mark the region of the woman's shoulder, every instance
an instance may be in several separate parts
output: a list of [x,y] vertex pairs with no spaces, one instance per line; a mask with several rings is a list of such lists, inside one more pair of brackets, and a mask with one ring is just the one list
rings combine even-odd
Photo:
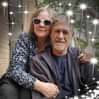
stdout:
[[19,35],[18,40],[20,40],[25,42],[29,41],[30,42],[34,42],[35,40],[35,38],[30,39],[32,38],[31,37],[29,33],[23,32]]
[[29,46],[27,47],[32,46],[34,47],[35,43],[35,42],[34,38],[30,39],[30,37],[29,33],[23,32],[25,33],[21,33],[18,38],[15,44],[17,46]]
[[23,32],[19,35],[19,39],[29,39],[29,33]]

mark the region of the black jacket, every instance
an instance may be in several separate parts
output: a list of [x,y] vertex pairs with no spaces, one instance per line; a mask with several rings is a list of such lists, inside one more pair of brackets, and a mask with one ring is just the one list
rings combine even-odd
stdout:
[[[69,48],[68,51],[67,55],[67,59],[69,67],[72,67],[72,74],[73,80],[72,84],[73,84],[74,95],[77,95],[81,93],[77,90],[80,89],[81,89],[81,92],[85,92],[83,91],[82,91],[85,87],[84,88],[85,84],[90,84],[88,83],[92,84],[93,83],[92,78],[93,77],[92,70],[92,65],[88,64],[90,63],[80,64],[78,57],[79,55],[79,51],[75,48]],[[53,69],[55,64],[54,63],[53,59],[51,55],[52,55],[50,50],[47,51],[41,54],[39,54],[33,57],[33,60],[30,67],[31,73],[34,76],[43,81],[50,82],[52,82],[58,85],[60,89],[60,93],[57,97],[56,99],[63,99],[65,98],[62,98],[66,96],[62,96],[65,90],[61,89],[61,87],[58,81],[57,80],[57,75],[58,75],[55,70],[56,69]],[[40,95],[42,98],[40,99],[47,99],[45,98],[43,96],[38,93],[38,97]],[[35,97],[35,93],[33,93],[33,96]],[[35,99],[39,99],[41,98],[39,97],[40,98],[32,98]],[[37,92],[36,95],[37,97]]]

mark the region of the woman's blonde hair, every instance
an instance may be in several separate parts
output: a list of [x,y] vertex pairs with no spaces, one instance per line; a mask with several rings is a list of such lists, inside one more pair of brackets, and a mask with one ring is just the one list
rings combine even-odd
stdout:
[[33,13],[30,21],[32,21],[30,23],[29,34],[32,35],[36,35],[32,32],[34,32],[33,27],[33,22],[32,24],[33,18],[35,18],[41,13],[39,12],[47,11],[49,14],[53,22],[54,17],[57,15],[55,11],[50,8],[46,7],[41,7],[43,8],[39,8]]

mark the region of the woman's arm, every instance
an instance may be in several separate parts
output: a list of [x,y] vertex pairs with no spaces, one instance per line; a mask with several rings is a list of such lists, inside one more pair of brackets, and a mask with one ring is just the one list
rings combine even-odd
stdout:
[[34,85],[34,89],[42,94],[46,97],[49,98],[53,98],[54,96],[54,98],[59,94],[59,90],[58,86],[52,83],[45,82],[37,80],[36,81]]
[[[31,74],[26,72],[27,65],[29,54],[29,46],[28,35],[26,34],[22,34],[16,44],[12,57],[10,66],[7,73],[8,77],[9,77],[15,81],[17,83],[22,86],[26,88],[32,89],[32,90],[34,89],[38,91],[47,97],[52,97],[57,95],[59,91],[57,86],[55,84],[51,83],[42,82],[38,80],[32,75]],[[52,90],[53,88],[53,92]]]
[[28,73],[26,72],[27,64],[29,56],[29,39],[28,34],[24,33],[25,34],[21,34],[21,35],[17,41],[16,44],[15,48],[12,55],[11,62],[10,67],[9,65],[8,73],[7,73],[10,78],[14,80],[14,81],[20,85],[21,85],[26,88],[31,88],[29,89],[33,88],[34,83],[35,81],[35,77],[34,77]]

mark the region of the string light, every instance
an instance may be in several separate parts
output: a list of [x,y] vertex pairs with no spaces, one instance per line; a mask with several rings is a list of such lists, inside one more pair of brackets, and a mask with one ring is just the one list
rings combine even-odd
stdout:
[[90,63],[95,64],[99,63],[98,62],[97,58],[94,57],[90,59]]
[[68,6],[71,7],[73,5],[70,3],[68,3]]
[[59,6],[62,6],[62,3],[60,1]]
[[19,3],[18,8],[21,8],[23,6],[20,4]]
[[16,23],[12,21],[11,24],[14,25]]
[[3,1],[1,4],[4,9],[3,8],[4,12],[4,17],[6,14],[6,9],[8,6],[8,2],[7,1]]
[[75,20],[71,19],[70,22],[72,24],[76,23],[75,22]]
[[69,10],[66,12],[67,16],[73,16],[73,11],[71,10]]
[[86,16],[88,20],[90,17],[89,15]]
[[30,12],[26,10],[22,13],[27,14]]
[[87,5],[85,3],[81,3],[83,4],[79,4],[81,5],[79,6],[81,10],[86,10],[87,9]]
[[97,19],[95,19],[91,22],[95,25],[97,25],[99,22],[99,20]]
[[8,2],[4,1],[0,4],[2,4],[2,6],[6,8],[8,6]]
[[92,32],[91,31],[88,32],[91,36]]
[[74,96],[74,99],[79,99],[78,96]]
[[92,38],[91,41],[94,42],[95,42],[95,38]]
[[11,31],[10,33],[9,31],[8,36],[10,36],[11,38],[12,34]]
[[97,81],[96,82],[99,86],[99,81]]
[[12,11],[10,11],[9,14],[12,15],[15,13]]

